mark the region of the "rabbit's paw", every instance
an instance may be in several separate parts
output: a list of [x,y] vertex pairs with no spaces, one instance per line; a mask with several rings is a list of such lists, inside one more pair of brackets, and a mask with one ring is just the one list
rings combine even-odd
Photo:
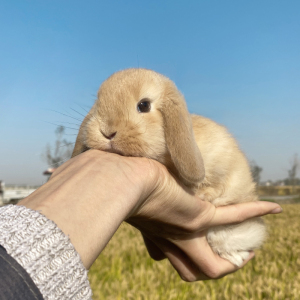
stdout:
[[219,255],[223,258],[228,260],[233,264],[239,267],[243,264],[243,261],[247,259],[249,257],[250,253],[249,251],[237,251],[229,253],[223,252],[225,253],[219,253]]

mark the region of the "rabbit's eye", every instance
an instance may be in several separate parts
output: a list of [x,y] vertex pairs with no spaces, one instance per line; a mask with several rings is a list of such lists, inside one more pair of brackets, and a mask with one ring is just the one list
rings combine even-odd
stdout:
[[139,102],[137,106],[137,110],[141,113],[146,113],[150,111],[151,109],[151,105],[149,100],[145,98],[146,99],[143,99]]

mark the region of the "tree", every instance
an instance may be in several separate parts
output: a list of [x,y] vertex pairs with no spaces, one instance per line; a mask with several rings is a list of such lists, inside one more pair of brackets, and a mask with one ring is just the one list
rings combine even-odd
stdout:
[[252,176],[254,181],[256,182],[257,186],[259,186],[260,181],[261,177],[261,173],[263,169],[264,168],[259,167],[254,160],[250,164]]
[[289,185],[292,185],[292,191],[294,194],[295,190],[295,187],[298,181],[296,175],[297,177],[297,172],[299,168],[299,162],[297,154],[295,154],[292,159],[291,162],[291,168],[292,169],[288,170],[288,179]]
[[58,167],[71,157],[72,152],[73,148],[73,143],[68,142],[67,140],[63,138],[63,137],[65,133],[65,127],[63,126],[58,126],[56,130],[55,131],[56,139],[54,147],[50,147],[50,146],[51,145],[47,144],[45,153],[44,157],[47,162],[49,167],[53,168],[57,168]]

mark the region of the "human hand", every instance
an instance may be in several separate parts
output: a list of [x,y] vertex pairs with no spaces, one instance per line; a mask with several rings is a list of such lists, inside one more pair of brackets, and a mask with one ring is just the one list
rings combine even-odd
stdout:
[[80,255],[84,265],[88,269],[102,251],[121,223],[126,220],[141,230],[147,238],[148,246],[153,247],[152,256],[158,253],[168,258],[182,278],[190,281],[195,280],[220,277],[238,269],[228,262],[219,258],[212,252],[205,239],[205,230],[211,226],[238,222],[251,217],[268,213],[279,206],[273,203],[247,204],[242,204],[231,207],[215,208],[210,204],[199,199],[180,186],[161,164],[155,161],[144,158],[123,157],[118,155],[94,150],[90,150],[73,158],[57,169],[48,182],[28,197],[22,200],[19,204],[39,211],[58,225],[64,233],[68,235],[75,248]]
[[182,279],[189,281],[212,279],[220,278],[241,268],[250,260],[254,257],[254,252],[250,252],[248,259],[246,259],[241,267],[237,267],[213,252],[206,239],[206,230],[219,225],[236,224],[251,218],[264,215],[270,213],[274,214],[283,211],[278,204],[266,202],[252,202],[220,207],[216,208],[215,206],[192,195],[177,183],[174,178],[165,173],[167,170],[158,165],[159,171],[159,178],[153,193],[149,197],[135,213],[127,221],[141,231],[150,256],[157,261],[167,257]]

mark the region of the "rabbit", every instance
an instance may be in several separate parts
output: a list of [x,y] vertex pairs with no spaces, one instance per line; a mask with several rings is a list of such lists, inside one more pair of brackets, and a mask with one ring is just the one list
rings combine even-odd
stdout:
[[[95,103],[81,124],[72,155],[73,157],[89,149],[96,149],[120,154],[126,156],[147,157],[158,161],[166,166],[171,174],[203,200],[208,201],[217,207],[242,202],[258,201],[255,184],[252,178],[248,162],[235,141],[226,128],[203,116],[189,114],[184,98],[172,81],[163,75],[151,70],[138,68],[116,72],[103,82],[98,92],[98,97]],[[207,239],[213,251],[237,266],[241,266],[243,262],[249,255],[249,251],[260,247],[266,238],[266,229],[262,218],[253,218],[239,224],[215,227],[208,230]]]

